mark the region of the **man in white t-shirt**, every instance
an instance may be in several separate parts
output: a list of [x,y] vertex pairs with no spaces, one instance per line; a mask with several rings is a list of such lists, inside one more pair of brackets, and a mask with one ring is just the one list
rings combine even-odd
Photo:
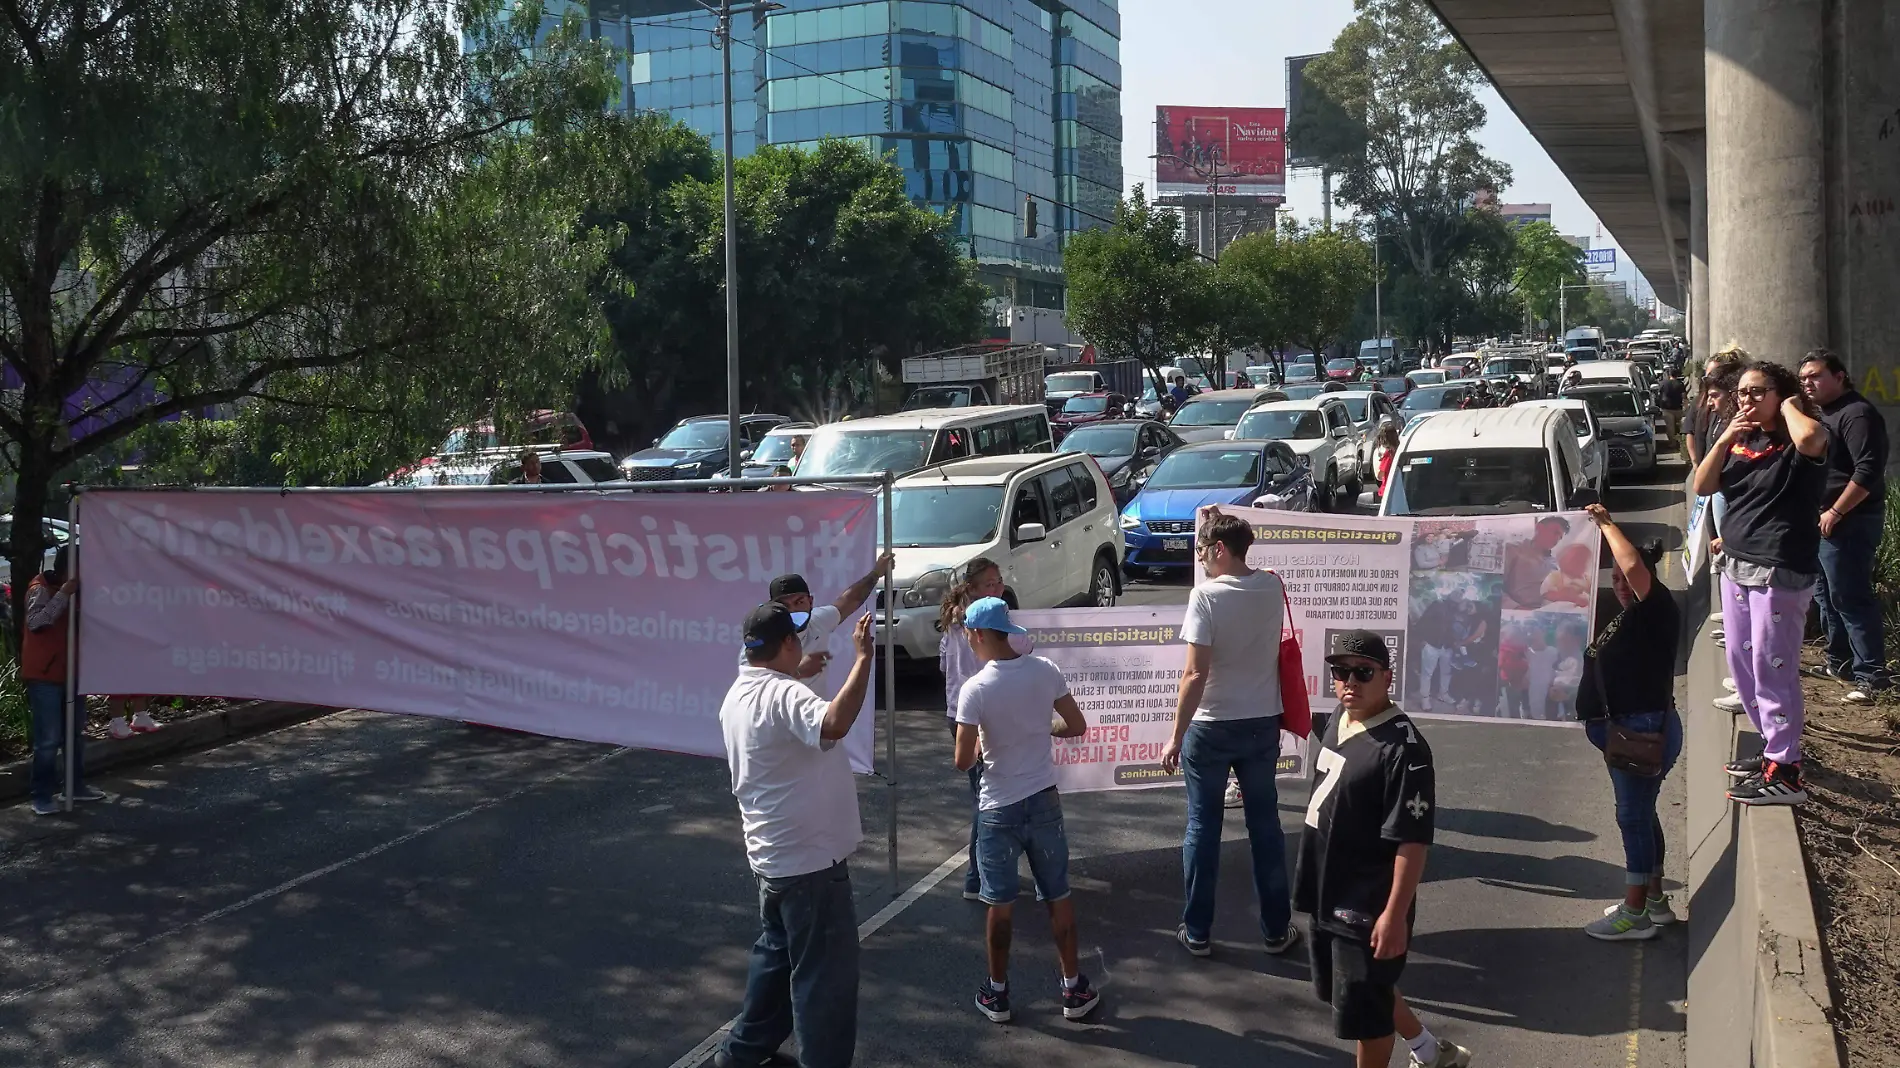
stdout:
[[957,769],[966,771],[981,761],[984,769],[979,789],[976,856],[982,902],[989,906],[986,929],[988,975],[976,994],[976,1006],[990,1020],[1001,1023],[1012,1019],[1007,978],[1020,857],[1028,858],[1038,897],[1047,904],[1062,975],[1060,998],[1064,1018],[1080,1019],[1098,1007],[1099,997],[1079,970],[1078,939],[1067,877],[1068,854],[1050,738],[1081,737],[1088,726],[1058,666],[1043,658],[1018,654],[1009,639],[1026,631],[1010,622],[1008,604],[994,596],[973,601],[965,610],[963,624],[971,647],[984,666],[964,684],[957,700],[955,758]]
[[[874,569],[844,591],[831,605],[815,605],[809,585],[801,574],[785,574],[772,579],[768,587],[768,600],[784,605],[799,623],[802,658],[794,677],[805,681],[816,692],[823,693],[822,678],[831,655],[828,648],[830,637],[843,621],[859,610],[874,588],[878,579],[893,563],[894,555],[887,553],[880,557]],[[745,667],[746,657],[742,650],[739,666]]]
[[[860,958],[848,859],[862,837],[856,787],[842,741],[858,717],[872,673],[873,641],[868,614],[855,629],[856,660],[838,695],[827,703],[795,678],[803,656],[796,614],[775,600],[753,610],[743,626],[746,662],[722,703],[720,719],[735,797],[739,805],[748,864],[758,879],[762,931],[752,950],[744,1007],[712,1061],[716,1068],[734,1068],[801,1063],[809,1068],[846,1068],[854,1055]],[[777,1049],[796,1032],[802,1061],[793,1062]]]
[[1223,824],[1223,797],[1230,773],[1237,782],[1249,836],[1262,936],[1268,953],[1282,954],[1296,942],[1299,933],[1292,925],[1284,836],[1279,819],[1276,774],[1281,728],[1278,656],[1284,617],[1284,590],[1277,576],[1247,567],[1246,555],[1253,542],[1252,526],[1242,519],[1209,509],[1202,511],[1195,551],[1209,578],[1191,592],[1181,636],[1190,648],[1180,681],[1174,735],[1162,755],[1162,767],[1171,774],[1179,766],[1186,780],[1188,816],[1183,848],[1185,904],[1177,939],[1194,956],[1209,956]]

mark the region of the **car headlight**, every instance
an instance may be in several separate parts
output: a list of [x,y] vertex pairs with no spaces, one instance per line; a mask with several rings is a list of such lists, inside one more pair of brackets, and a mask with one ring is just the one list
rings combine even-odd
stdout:
[[941,604],[954,582],[954,573],[948,569],[938,569],[923,574],[901,595],[901,605],[907,609]]
[[1123,530],[1128,531],[1137,531],[1141,529],[1143,525],[1141,520],[1131,515],[1124,514],[1120,519],[1120,525]]

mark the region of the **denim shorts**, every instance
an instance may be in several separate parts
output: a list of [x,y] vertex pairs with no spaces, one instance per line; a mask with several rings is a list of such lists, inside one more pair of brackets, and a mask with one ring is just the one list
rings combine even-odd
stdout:
[[1013,804],[979,812],[977,822],[977,865],[983,902],[990,905],[1010,905],[1019,894],[1018,858],[1027,855],[1038,900],[1053,902],[1069,897],[1067,841],[1058,791],[1052,787]]

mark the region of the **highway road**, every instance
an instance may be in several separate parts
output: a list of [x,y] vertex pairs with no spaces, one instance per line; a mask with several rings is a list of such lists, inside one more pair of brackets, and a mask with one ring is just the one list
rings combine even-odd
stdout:
[[[35,819],[23,804],[0,814],[0,1064],[134,1068],[273,1066],[687,1068],[738,1007],[757,908],[722,762],[487,731],[431,720],[352,711],[101,781],[113,799],[69,817]],[[944,879],[967,834],[967,783],[950,765],[939,686],[914,679],[900,690],[901,871],[895,887],[885,875],[884,785],[862,782],[867,838],[854,864],[860,920],[867,921],[858,1064],[941,1066],[1350,1065],[1349,1046],[1331,1037],[1328,1009],[1311,998],[1303,956],[1272,958],[1259,949],[1238,821],[1230,821],[1212,959],[1190,959],[1172,939],[1180,904],[1181,792],[1167,789],[1064,799],[1085,964],[1105,1002],[1085,1024],[1061,1020],[1045,920],[1029,905],[1018,910],[1014,1025],[990,1025],[969,1004],[982,969],[981,907],[960,900],[960,870]],[[1424,724],[1439,764],[1440,812],[1405,990],[1433,1029],[1477,1050],[1479,1064],[1527,1068],[1678,1068],[1683,1062],[1686,931],[1640,945],[1594,943],[1579,929],[1622,890],[1621,852],[1603,763],[1576,729],[1435,721]],[[1679,466],[1665,467],[1650,483],[1613,490],[1608,504],[1641,532],[1680,539]],[[1664,789],[1671,873],[1681,878],[1681,770]],[[1183,584],[1134,586],[1128,603],[1181,603]],[[1299,826],[1305,788],[1286,788],[1280,803],[1289,834]]]

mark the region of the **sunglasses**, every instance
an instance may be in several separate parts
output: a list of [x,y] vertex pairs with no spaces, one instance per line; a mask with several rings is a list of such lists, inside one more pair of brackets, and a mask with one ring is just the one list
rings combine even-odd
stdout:
[[1331,676],[1335,681],[1344,682],[1349,680],[1364,683],[1371,682],[1377,673],[1378,669],[1370,666],[1357,666],[1329,665]]

